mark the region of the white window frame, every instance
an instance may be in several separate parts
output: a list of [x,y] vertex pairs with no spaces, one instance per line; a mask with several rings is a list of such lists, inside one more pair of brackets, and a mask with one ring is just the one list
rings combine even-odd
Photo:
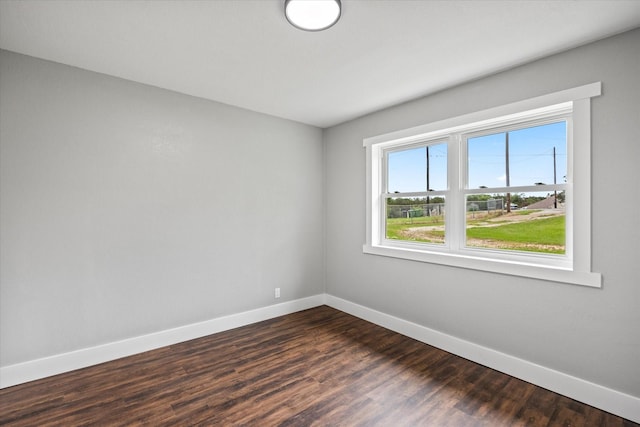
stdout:
[[[364,139],[363,145],[366,153],[366,241],[363,247],[363,253],[446,265],[450,266],[601,288],[602,275],[591,271],[591,127],[590,98],[601,95],[601,82],[586,85],[416,127]],[[567,183],[562,185],[567,193],[566,220],[566,252],[564,256],[490,250],[464,247],[464,196],[469,193],[508,192],[508,188],[473,190],[464,188],[466,168],[466,142],[464,138],[475,132],[496,128],[501,129],[513,125],[534,125],[559,117],[567,117]],[[448,141],[448,187],[446,191],[428,192],[432,196],[440,195],[445,197],[446,207],[445,225],[447,236],[445,245],[385,239],[385,223],[386,179],[385,153],[390,150],[442,141]],[[532,186],[528,191],[545,191],[543,187]]]

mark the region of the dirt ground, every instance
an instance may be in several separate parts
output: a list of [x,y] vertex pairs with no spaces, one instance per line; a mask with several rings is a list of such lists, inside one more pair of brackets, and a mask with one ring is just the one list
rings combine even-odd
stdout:
[[[502,225],[506,223],[516,223],[557,216],[564,215],[566,211],[558,209],[543,209],[524,214],[525,210],[515,210],[510,213],[498,214],[483,212],[471,212],[467,214],[467,219],[470,223],[467,227],[494,227]],[[528,244],[513,242],[495,241],[484,239],[467,239],[467,246],[484,248],[513,250],[514,249],[522,250],[526,248],[531,251],[543,251],[551,249],[560,250],[564,250],[564,246],[550,245]],[[411,227],[403,230],[400,234],[408,240],[428,241],[432,243],[444,243],[444,236],[432,233],[435,231],[444,232],[444,226],[440,225],[436,226],[425,226]]]
[[467,214],[467,221],[478,222],[478,223],[469,224],[468,227],[486,227],[503,225],[505,223],[516,223],[543,218],[546,218],[565,215],[565,209],[541,209],[532,211],[524,210],[515,210],[509,213],[494,215],[491,213],[487,214],[487,212],[472,212]]

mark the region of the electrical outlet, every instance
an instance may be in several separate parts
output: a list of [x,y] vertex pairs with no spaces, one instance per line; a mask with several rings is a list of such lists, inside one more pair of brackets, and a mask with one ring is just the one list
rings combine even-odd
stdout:
[[280,288],[275,288],[275,298],[280,298]]

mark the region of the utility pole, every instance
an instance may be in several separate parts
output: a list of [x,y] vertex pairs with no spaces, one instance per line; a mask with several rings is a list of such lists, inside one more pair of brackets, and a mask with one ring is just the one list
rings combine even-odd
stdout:
[[[427,144],[426,149],[426,189],[428,193],[430,190],[430,163],[429,154],[429,147]],[[427,216],[430,216],[430,198],[427,192]]]
[[[556,148],[554,145],[553,149],[553,153],[554,181],[554,185],[556,185]],[[554,209],[557,209],[557,191],[558,190],[554,189]]]
[[[506,186],[508,187],[510,186],[510,182],[509,159],[509,132],[506,132],[505,137],[505,146],[506,168]],[[509,191],[507,194],[507,213],[511,213],[511,195]]]

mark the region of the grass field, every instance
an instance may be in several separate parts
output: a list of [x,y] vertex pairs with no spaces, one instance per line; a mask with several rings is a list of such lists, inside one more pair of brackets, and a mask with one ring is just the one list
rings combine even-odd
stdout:
[[[434,216],[430,217],[404,218],[395,218],[387,219],[387,238],[391,239],[415,241],[431,243],[444,243],[444,216]],[[414,229],[419,229],[419,232],[414,232]]]
[[565,253],[565,216],[551,216],[530,221],[507,223],[502,223],[498,226],[486,227],[482,226],[467,228],[467,246],[550,253],[561,254]]
[[[557,254],[565,254],[565,214],[546,214],[542,211],[530,210],[522,210],[506,214],[486,214],[470,213],[467,218],[466,243],[469,247],[522,251]],[[444,216],[435,216],[433,217],[401,218],[392,218],[387,220],[387,238],[400,240],[433,243],[444,243]]]

